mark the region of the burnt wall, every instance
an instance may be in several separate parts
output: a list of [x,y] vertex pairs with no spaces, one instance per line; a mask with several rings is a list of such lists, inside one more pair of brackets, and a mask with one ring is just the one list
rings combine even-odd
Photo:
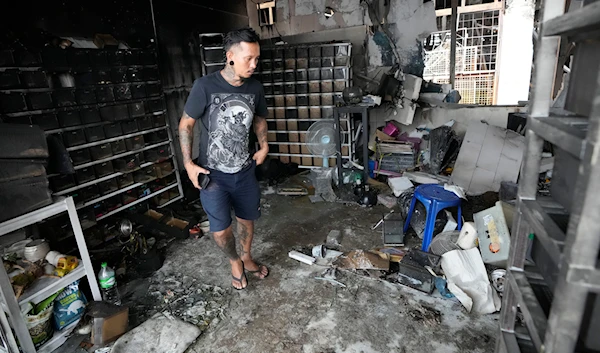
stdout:
[[[380,67],[387,67],[398,63],[405,73],[421,76],[424,68],[421,41],[437,28],[435,18],[435,3],[427,0],[372,0],[368,1],[356,0],[276,0],[275,25],[260,27],[258,23],[258,14],[254,0],[246,0],[250,25],[258,31],[263,38],[292,36],[311,33],[316,34],[332,32],[337,34],[336,40],[346,39],[355,42],[354,34],[361,29],[368,28],[362,32],[364,48],[355,48],[366,53],[366,67],[370,70]],[[334,15],[328,18],[324,15],[327,8],[333,9]]]
[[54,35],[80,37],[92,37],[96,33],[111,33],[115,38],[127,42],[130,46],[138,48],[152,46],[153,32],[149,0],[119,1],[115,0],[108,2],[84,2],[73,0],[55,1],[25,1],[11,2],[10,10],[7,5],[0,14],[1,42],[4,47],[9,47],[17,41],[22,44],[34,47],[44,43],[39,38],[46,38]]
[[[193,1],[165,0],[153,0],[156,25],[159,57],[170,125],[172,126],[173,137],[177,140],[177,126],[182,115],[185,102],[195,80],[201,76],[201,71],[199,45],[199,33],[222,33],[236,28],[248,26],[248,21],[245,0],[216,2],[203,0]],[[175,143],[178,159],[181,168],[181,155],[178,143]],[[194,144],[193,158],[198,156],[198,145]],[[199,130],[196,128],[194,141],[199,141]]]
[[[245,0],[216,2],[205,0],[143,0],[91,2],[83,2],[74,0],[44,1],[22,1],[11,4],[11,10],[5,9],[0,15],[0,48],[9,48],[14,49],[23,47],[37,51],[56,36],[92,38],[96,33],[107,33],[135,48],[154,48],[158,45],[159,65],[162,83],[167,103],[169,122],[172,128],[173,137],[177,140],[177,126],[183,111],[183,107],[195,79],[201,76],[198,37],[199,33],[211,33],[226,32],[232,29],[249,26]],[[175,146],[179,162],[181,158],[178,142]],[[194,151],[194,156],[198,155],[197,146]]]

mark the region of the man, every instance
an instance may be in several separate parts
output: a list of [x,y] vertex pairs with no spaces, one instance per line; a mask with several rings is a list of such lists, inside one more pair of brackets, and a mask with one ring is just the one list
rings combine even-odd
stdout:
[[[260,190],[255,175],[255,168],[264,162],[268,152],[266,117],[268,113],[262,84],[251,77],[257,66],[260,53],[259,37],[250,27],[229,32],[224,39],[224,48],[226,52],[226,65],[222,70],[196,80],[186,103],[179,127],[180,142],[185,168],[190,179],[196,188],[200,189],[200,199],[210,221],[210,229],[217,244],[230,260],[233,286],[237,289],[244,289],[247,285],[246,271],[261,279],[265,278],[270,272],[266,266],[257,263],[252,259],[251,251],[254,229],[254,221],[260,217]],[[192,160],[193,127],[198,120],[200,127],[200,154],[197,165]],[[249,133],[253,124],[261,149],[251,156],[249,152]],[[232,206],[237,220],[237,230],[241,247],[241,254],[237,253],[232,227],[231,210]],[[211,179],[203,190],[198,179],[207,176]]]

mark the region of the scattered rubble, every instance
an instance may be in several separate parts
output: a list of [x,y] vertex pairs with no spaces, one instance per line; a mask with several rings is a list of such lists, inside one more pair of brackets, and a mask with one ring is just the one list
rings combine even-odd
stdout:
[[168,312],[163,312],[156,314],[148,320],[119,338],[114,345],[111,351],[113,353],[144,352],[159,352],[184,353],[186,350],[201,333],[201,329],[193,325],[176,318]]
[[157,313],[168,313],[185,322],[196,326],[202,331],[206,330],[210,324],[217,321],[223,317],[228,297],[228,292],[220,287],[204,284],[193,278],[176,274],[166,275],[159,271],[151,278],[146,297],[137,300],[130,308],[133,321],[140,323]]

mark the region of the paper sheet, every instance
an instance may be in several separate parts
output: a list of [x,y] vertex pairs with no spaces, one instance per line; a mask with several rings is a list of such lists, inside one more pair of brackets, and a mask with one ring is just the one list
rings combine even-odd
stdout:
[[415,186],[413,184],[407,177],[396,177],[394,178],[388,178],[388,184],[392,190],[395,196],[398,197],[405,191]]
[[482,259],[478,249],[474,248],[469,250],[453,250],[442,255],[441,265],[447,278],[448,286],[449,290],[456,296],[469,312],[474,311],[475,313],[484,314],[492,313],[500,310],[501,303],[496,291],[492,288]]

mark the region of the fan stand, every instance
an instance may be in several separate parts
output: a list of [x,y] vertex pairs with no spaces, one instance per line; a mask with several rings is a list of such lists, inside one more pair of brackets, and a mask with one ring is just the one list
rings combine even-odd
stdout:
[[[329,156],[324,153],[322,156],[323,160],[322,164],[324,168],[329,168]],[[324,144],[329,144],[331,141],[331,139],[329,135],[325,135],[321,137],[321,143]]]

